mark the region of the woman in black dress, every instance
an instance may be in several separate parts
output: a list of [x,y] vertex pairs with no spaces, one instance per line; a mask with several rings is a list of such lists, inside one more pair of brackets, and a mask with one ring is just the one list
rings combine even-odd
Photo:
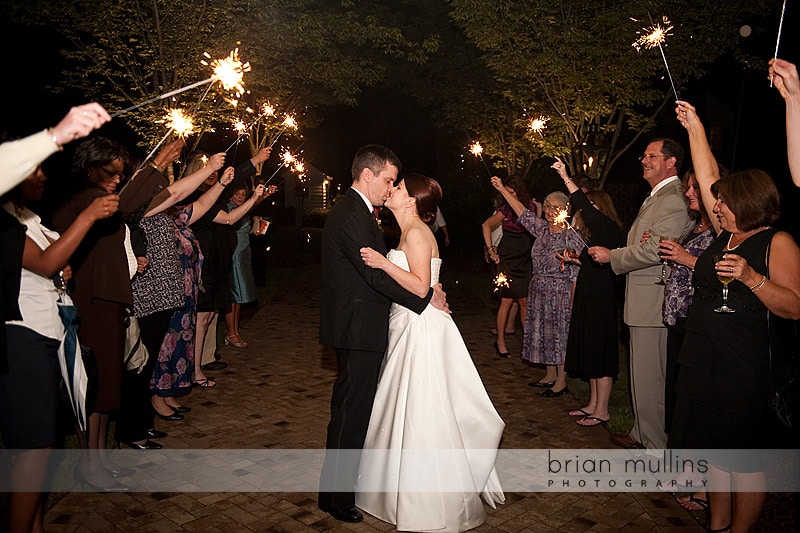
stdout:
[[[794,320],[800,318],[800,249],[789,234],[769,227],[779,218],[779,194],[770,177],[760,170],[737,171],[720,178],[718,166],[709,146],[704,128],[691,104],[679,100],[676,110],[679,122],[688,130],[694,168],[705,208],[714,215],[711,220],[719,236],[697,260],[694,274],[695,294],[687,316],[685,338],[678,359],[680,367],[676,391],[677,397],[669,443],[670,448],[699,449],[767,449],[774,441],[768,404],[770,389],[770,359],[779,356],[775,345],[770,355],[769,313]],[[710,532],[752,531],[762,511],[765,499],[765,478],[761,461],[731,455],[730,459],[714,458],[709,467]],[[723,302],[723,286],[719,278],[729,278],[727,305],[735,312],[720,312]]]
[[[508,285],[500,288],[501,300],[496,319],[497,336],[494,346],[499,357],[510,358],[505,339],[508,316],[513,303],[518,302],[522,323],[524,324],[527,305],[528,288],[532,272],[530,252],[533,241],[527,230],[517,223],[517,215],[505,201],[481,226],[485,245],[486,260],[498,265],[499,272],[505,275]],[[524,206],[535,209],[523,180],[516,177],[510,177],[503,183]],[[492,246],[491,231],[498,224],[502,224],[503,235],[497,247]]]
[[589,246],[603,246],[612,249],[620,246],[625,240],[622,224],[611,199],[606,193],[599,191],[584,192],[567,174],[564,163],[558,157],[552,167],[558,172],[571,196],[570,201],[577,211],[575,226],[581,228],[588,245],[581,252],[579,257],[572,256],[565,259],[577,261],[581,266],[574,293],[565,365],[567,374],[589,380],[590,388],[590,400],[584,407],[569,412],[570,416],[579,416],[578,425],[588,427],[604,424],[610,419],[608,407],[612,386],[618,372],[618,339],[616,277],[608,264],[600,264],[593,261],[587,251]]

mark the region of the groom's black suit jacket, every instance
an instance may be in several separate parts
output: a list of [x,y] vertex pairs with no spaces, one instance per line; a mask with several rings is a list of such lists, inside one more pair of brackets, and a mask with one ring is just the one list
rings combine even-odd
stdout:
[[320,312],[320,343],[338,348],[378,352],[384,352],[387,342],[389,309],[391,302],[396,302],[420,314],[426,308],[433,294],[432,289],[424,300],[403,289],[383,271],[366,266],[360,255],[360,247],[370,247],[384,254],[386,250],[385,242],[374,215],[357,192],[350,187],[343,197],[338,200],[329,213],[323,232],[322,243],[322,286]]

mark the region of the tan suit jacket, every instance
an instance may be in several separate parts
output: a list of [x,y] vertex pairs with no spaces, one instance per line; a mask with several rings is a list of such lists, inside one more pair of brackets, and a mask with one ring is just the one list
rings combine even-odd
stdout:
[[[628,234],[626,246],[622,248],[611,250],[610,257],[612,269],[618,274],[627,273],[624,320],[629,326],[652,327],[662,326],[662,310],[665,286],[654,283],[661,274],[660,259],[657,252],[659,235],[681,238],[691,230],[692,223],[688,216],[687,203],[683,193],[681,182],[677,180],[657,190],[655,195],[644,203]],[[650,237],[646,243],[639,243],[645,230],[650,230]]]

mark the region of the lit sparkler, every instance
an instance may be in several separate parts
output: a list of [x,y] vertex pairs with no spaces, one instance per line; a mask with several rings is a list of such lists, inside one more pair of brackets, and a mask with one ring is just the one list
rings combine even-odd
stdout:
[[186,138],[193,132],[194,128],[193,120],[191,116],[185,114],[184,110],[179,108],[171,109],[161,122],[164,122],[168,128],[181,138]]
[[550,119],[550,117],[546,117],[542,115],[539,116],[530,120],[528,127],[531,132],[536,133],[543,137],[543,130],[547,128],[547,123]]
[[637,33],[640,37],[631,45],[639,52],[642,48],[649,49],[657,47],[660,51],[676,100],[680,99],[679,98],[663,48],[667,36],[671,36],[670,32],[673,28],[668,18],[663,15],[661,23],[657,23],[647,28],[644,28]]
[[239,119],[235,119],[232,123],[233,129],[241,136],[246,134],[248,127],[243,120]]
[[502,272],[499,272],[493,280],[493,284],[495,287],[494,292],[499,291],[504,288],[509,288],[511,280]]
[[567,209],[559,209],[558,214],[554,217],[553,222],[555,224],[564,227],[568,230],[572,230],[579,239],[586,248],[587,244],[583,239],[578,231],[572,226],[568,220],[569,214]]
[[[212,60],[210,65],[214,71],[211,80],[218,80],[226,91],[230,91],[236,89],[237,96],[241,96],[245,90],[242,82],[244,73],[252,71],[249,62],[243,64],[239,57],[239,51],[237,47],[225,58]],[[212,57],[205,51],[204,56],[209,59]],[[200,64],[208,65],[208,61],[202,60]]]
[[293,172],[297,173],[301,180],[305,174],[305,163],[295,155],[287,148],[281,153],[280,158],[282,162],[280,166],[275,171],[265,183],[266,186],[277,174],[282,168],[288,168]]
[[[244,92],[244,87],[242,82],[244,73],[249,72],[251,68],[249,63],[242,63],[238,56],[238,48],[229,54],[227,58],[212,60],[211,65],[214,74],[209,78],[163,94],[116,112],[110,116],[116,117],[139,108],[145,105],[168,98],[200,86],[211,83],[215,81],[219,81],[224,89],[229,91],[233,89],[237,89],[237,96],[239,96]],[[208,61],[202,60],[200,64],[209,65]],[[210,59],[210,55],[207,52],[203,54]]]
[[271,104],[269,102],[265,102],[262,106],[262,115],[265,116],[274,117],[275,115],[275,107]]
[[481,161],[486,169],[488,173],[491,177],[492,173],[482,156],[483,148],[480,142],[476,141],[469,146],[470,153],[475,156],[479,157]]
[[277,135],[272,141],[269,146],[272,147],[286,130],[289,129],[298,130],[298,125],[293,115],[287,115],[282,123],[283,127]]

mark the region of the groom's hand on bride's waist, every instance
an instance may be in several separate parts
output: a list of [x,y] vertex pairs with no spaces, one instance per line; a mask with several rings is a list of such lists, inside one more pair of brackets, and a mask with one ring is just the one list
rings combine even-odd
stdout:
[[443,311],[449,313],[451,313],[449,306],[446,300],[446,293],[442,290],[442,286],[440,283],[433,286],[434,293],[429,303],[435,307],[435,308]]

